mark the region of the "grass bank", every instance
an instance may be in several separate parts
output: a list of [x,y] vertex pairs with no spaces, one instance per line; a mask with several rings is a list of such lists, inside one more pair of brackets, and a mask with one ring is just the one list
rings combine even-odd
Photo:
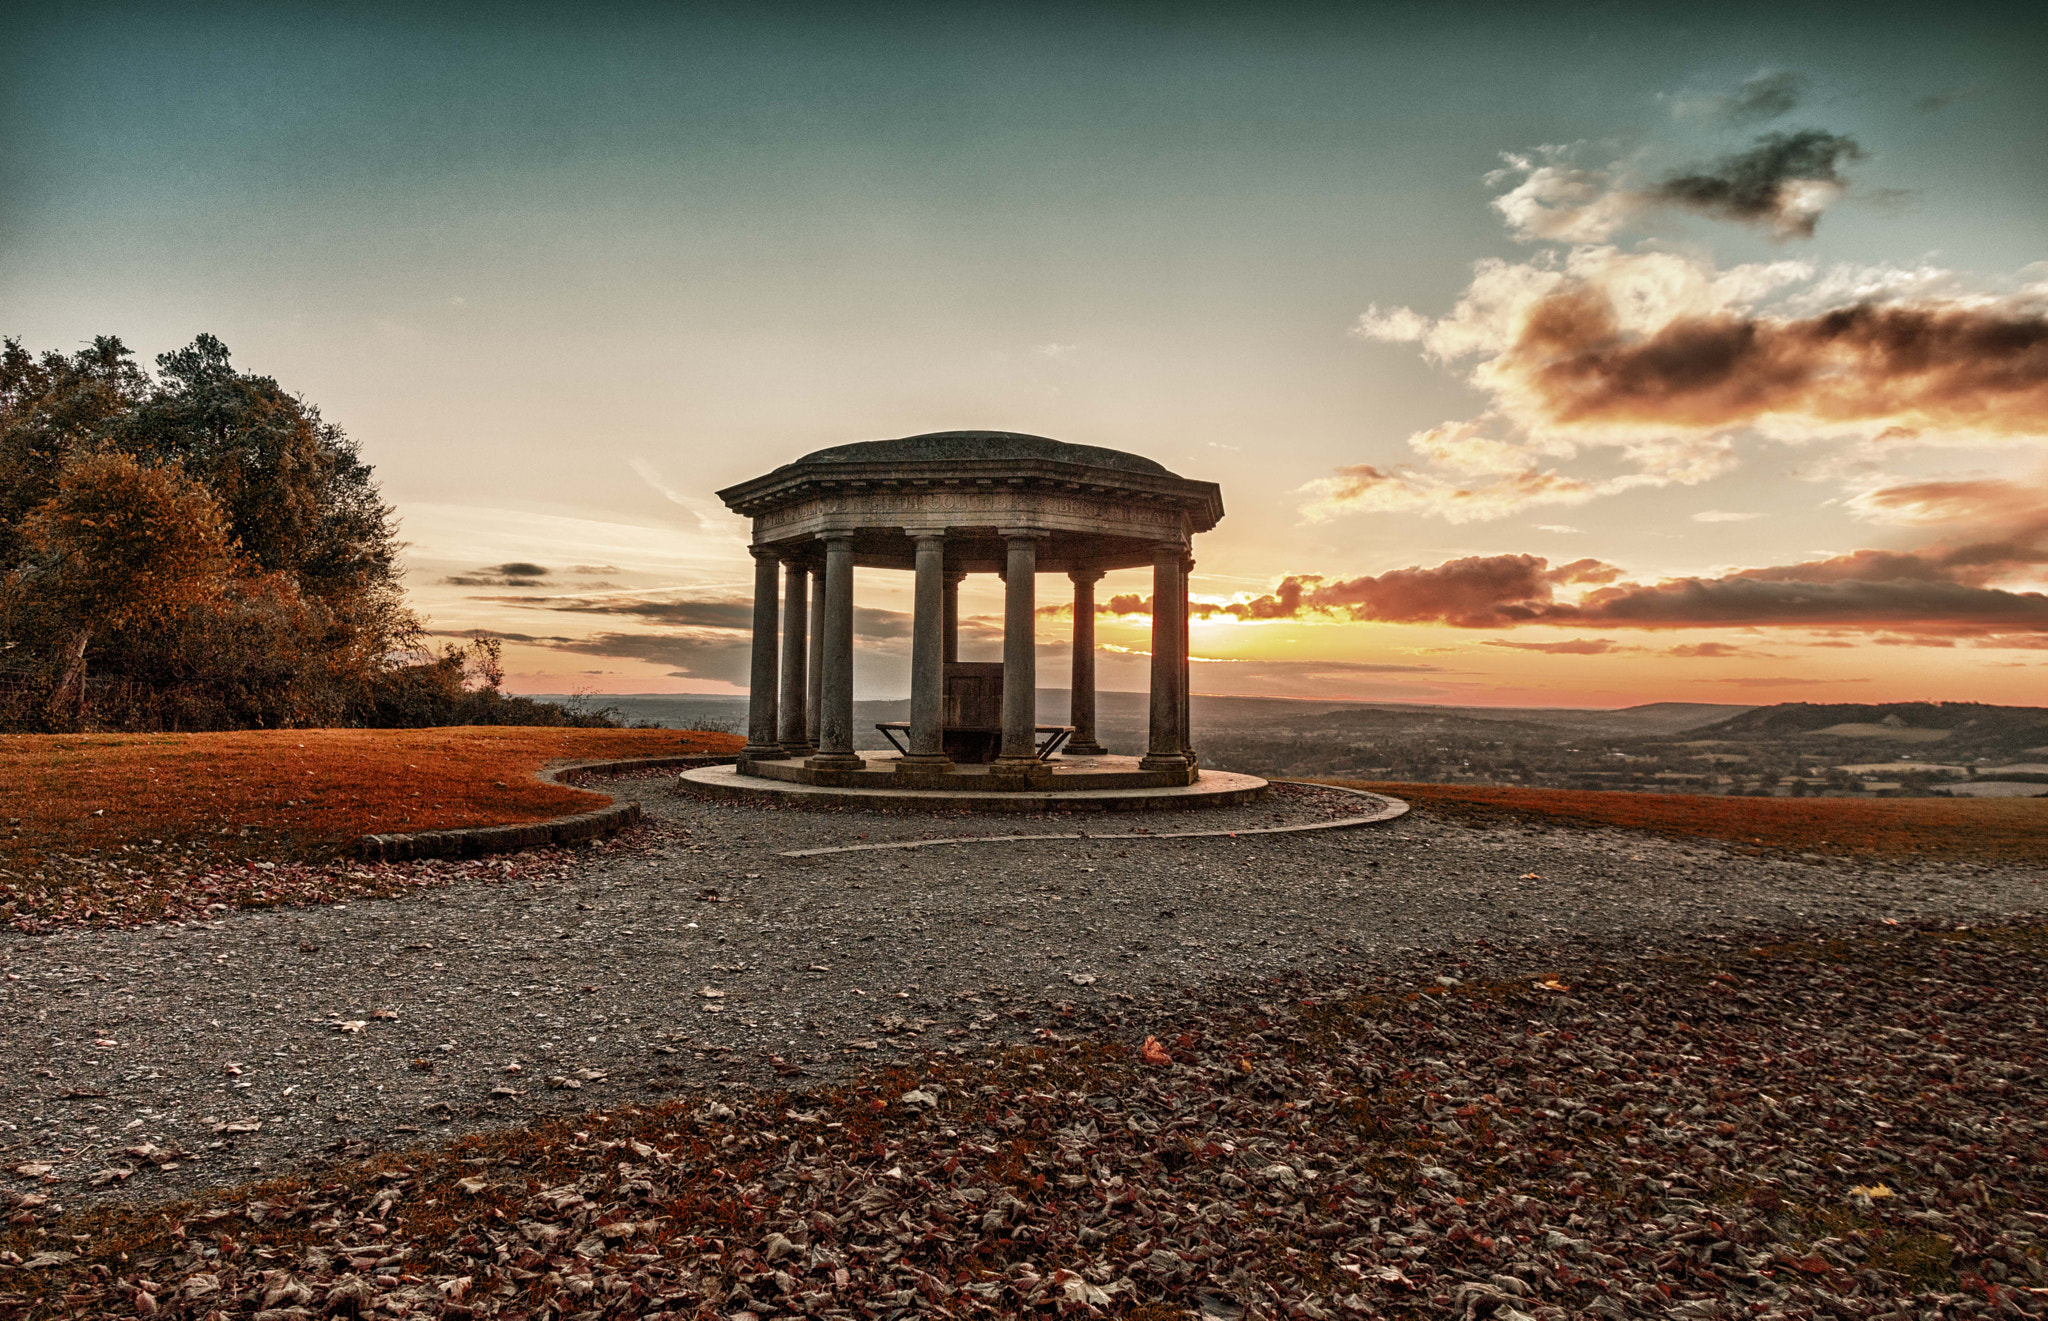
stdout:
[[277,866],[327,863],[359,835],[537,821],[590,809],[609,800],[604,794],[537,781],[535,773],[553,764],[577,760],[731,753],[742,743],[736,736],[695,731],[492,726],[397,730],[296,730],[182,734],[0,735],[0,888],[17,907],[44,908],[55,891],[89,908],[93,891],[114,891],[136,880],[253,863]]
[[1333,780],[1325,782],[1400,796],[1422,810],[1438,810],[1469,818],[1513,818],[1545,824],[1642,830],[1673,837],[1703,839],[1768,850],[1840,856],[1886,856],[1932,860],[2039,863],[2048,858],[2048,799],[1772,799],[1470,785]]

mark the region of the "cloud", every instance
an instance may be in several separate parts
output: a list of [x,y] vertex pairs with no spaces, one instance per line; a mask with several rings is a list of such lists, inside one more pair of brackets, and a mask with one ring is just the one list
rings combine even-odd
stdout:
[[1725,643],[1709,641],[1695,644],[1679,644],[1665,650],[1664,654],[1682,658],[1723,658],[1741,656],[1747,654],[1742,649]]
[[2012,525],[2022,534],[2048,523],[2048,488],[2004,479],[1969,480],[1930,480],[1877,485],[1852,495],[1847,503],[1856,512],[1873,521],[1914,525],[1953,523]]
[[448,576],[442,580],[445,585],[469,587],[527,587],[545,585],[538,581],[550,572],[545,566],[529,562],[515,561],[484,568],[469,574]]
[[[1958,636],[2048,634],[2048,595],[1985,585],[1996,573],[2048,561],[2039,545],[2019,538],[1926,547],[1918,552],[1867,550],[1796,564],[1743,569],[1717,576],[1687,576],[1650,584],[1620,581],[1621,569],[1587,558],[1554,567],[1543,557],[1527,554],[1465,557],[1428,568],[1417,566],[1359,578],[1333,580],[1314,574],[1289,575],[1267,594],[1221,602],[1194,601],[1196,615],[1262,620],[1315,618],[1396,623],[1440,623],[1462,628],[1505,629],[1525,625],[1607,628],[1668,629],[1749,627],[1839,629],[1907,635]],[[1098,608],[1117,614],[1148,614],[1149,600],[1131,595],[1112,598]],[[1559,588],[1583,589],[1578,601],[1559,599]],[[1563,649],[1572,644],[1523,644],[1521,650]]]
[[[1760,134],[1749,148],[1707,164],[1670,171],[1654,182],[1639,182],[1637,162],[1624,160],[1596,167],[1576,160],[1584,144],[1546,145],[1525,153],[1502,153],[1503,166],[1485,176],[1489,186],[1512,185],[1490,201],[1514,237],[1525,242],[1601,244],[1658,210],[1674,210],[1766,229],[1777,239],[1811,238],[1824,211],[1848,192],[1843,165],[1861,159],[1864,152],[1852,138],[1818,129]],[[1374,338],[1417,338],[1416,329],[1396,307],[1359,327]],[[1782,85],[1758,84],[1739,104],[1757,109],[1781,100]]]
[[733,525],[733,517],[720,507],[702,499],[684,494],[669,485],[652,463],[638,455],[627,459],[628,467],[650,487],[670,502],[683,508],[693,516],[701,530],[716,533],[728,533]]
[[1843,683],[1866,683],[1871,681],[1867,678],[1827,679],[1779,676],[1773,677],[1746,677],[1725,677],[1709,681],[1729,685],[1756,688],[1770,688],[1790,686],[1804,686],[1833,685]]
[[1760,123],[1783,116],[1796,107],[1805,96],[1808,84],[1804,76],[1792,70],[1763,71],[1745,80],[1733,94],[1722,99],[1721,117],[1733,123]]
[[[1424,465],[1359,463],[1306,486],[1305,515],[1314,520],[1349,512],[1417,512],[1460,522],[1496,518],[1534,507],[1576,505],[1627,491],[1709,481],[1737,464],[1731,433],[1746,428],[1781,441],[1884,438],[1892,443],[2004,443],[2048,437],[2048,288],[2025,287],[2004,295],[1929,294],[1954,283],[1932,269],[1835,268],[1816,281],[1813,267],[1795,261],[1720,268],[1691,255],[1589,247],[1526,262],[1482,261],[1453,311],[1433,321],[1376,308],[1355,333],[1409,339],[1437,362],[1474,359],[1467,380],[1491,398],[1485,413],[1417,432],[1408,441]],[[1621,470],[1578,474],[1563,464],[1590,451],[1609,454]],[[1816,306],[1811,293],[1822,286],[1862,297],[1848,306]]]
[[[697,601],[653,601],[641,599],[617,600],[572,600],[549,604],[550,609],[571,613],[622,615],[680,627],[720,629],[751,633],[754,606],[747,600]],[[854,613],[855,636],[872,640],[890,640],[910,637],[913,617],[907,612],[857,607]]]
[[1762,516],[1756,512],[1737,512],[1717,510],[1704,510],[1690,516],[1692,521],[1703,523],[1727,523],[1751,521]]
[[1241,693],[1268,696],[1370,700],[1376,697],[1409,700],[1444,695],[1448,689],[1428,682],[1428,676],[1452,673],[1435,666],[1341,661],[1226,659],[1194,657],[1191,685],[1197,697]]
[[1533,642],[1493,639],[1487,640],[1484,645],[1517,650],[1559,655],[1600,655],[1637,649],[1620,645],[1609,639],[1580,639],[1554,642]]
[[1794,70],[1761,70],[1746,79],[1732,91],[1703,96],[1671,98],[1672,113],[1680,119],[1713,120],[1736,125],[1755,125],[1782,117],[1803,102],[1809,89],[1809,79]]
[[552,644],[552,649],[565,652],[653,662],[674,667],[675,677],[712,679],[746,686],[752,648],[748,636],[722,632],[677,634],[658,634],[607,632],[580,639]]
[[751,631],[753,612],[750,601],[654,601],[629,599],[610,601],[571,600],[549,605],[551,609],[571,613],[623,615],[676,626]]
[[1847,190],[1847,180],[1840,171],[1843,163],[1860,159],[1864,153],[1853,139],[1815,128],[1788,133],[1769,133],[1758,138],[1749,150],[1722,158],[1715,164],[1669,175],[1644,195],[1649,201],[1668,204],[1716,218],[1765,227],[1777,238],[1812,237],[1821,214]]
[[1549,423],[1568,426],[1628,425],[1703,430],[1780,421],[1826,428],[1846,423],[2009,435],[2048,435],[2048,319],[2039,311],[1957,304],[1852,306],[1801,319],[1727,313],[1676,317],[1646,335],[1624,328],[1608,290],[1584,286],[1560,291],[1533,308],[1514,346],[1492,364],[1493,373]]
[[[1513,187],[1489,203],[1499,212],[1516,238],[1526,241],[1597,243],[1606,241],[1636,218],[1648,206],[1648,198],[1622,185],[1622,167],[1596,168],[1570,163],[1571,147],[1546,146],[1531,154],[1503,153],[1506,166],[1487,175],[1487,183],[1496,185],[1520,177]],[[1393,309],[1383,328],[1398,331],[1412,329],[1400,318],[1405,309]]]
[[1629,585],[1599,590],[1577,605],[1538,609],[1530,622],[1597,623],[1612,627],[1671,628],[1700,627],[1823,627],[1947,632],[2048,632],[2048,596],[1918,578],[1830,578],[1827,565],[1805,565],[1765,570],[1749,570],[1717,578],[1683,578],[1651,585]]
[[[1588,558],[1552,568],[1544,557],[1523,554],[1459,558],[1431,568],[1412,567],[1374,576],[1334,580],[1318,575],[1288,575],[1268,593],[1226,601],[1192,600],[1189,607],[1196,617],[1224,616],[1249,621],[1319,616],[1387,622],[1443,622],[1472,627],[1493,626],[1503,606],[1551,602],[1555,587],[1612,583],[1621,572],[1612,565]],[[1150,615],[1151,598],[1121,593],[1097,605],[1101,614]]]
[[1388,342],[1420,342],[1429,333],[1434,323],[1427,317],[1407,307],[1384,309],[1374,302],[1359,317],[1349,332],[1359,338]]
[[[1340,469],[1335,475],[1306,483],[1302,490],[1314,497],[1301,510],[1313,522],[1353,512],[1401,512],[1440,517],[1451,523],[1491,521],[1540,506],[1575,506],[1633,489],[1705,482],[1726,472],[1735,465],[1731,445],[1717,438],[1640,443],[1623,449],[1624,456],[1638,464],[1640,470],[1594,479],[1569,476],[1552,467],[1530,466],[1512,470],[1500,466],[1518,457],[1513,447],[1487,437],[1446,440],[1444,433],[1469,424],[1454,424],[1412,437],[1410,443],[1441,466],[1461,471],[1457,479],[1402,464],[1386,468],[1363,464]],[[1476,470],[1488,477],[1480,482],[1465,478]]]
[[1528,469],[1482,482],[1453,480],[1405,465],[1386,467],[1360,463],[1339,470],[1334,476],[1309,482],[1302,490],[1314,497],[1301,511],[1311,521],[1322,521],[1340,514],[1363,512],[1410,513],[1439,517],[1453,523],[1495,520],[1533,507],[1582,505],[1602,494],[1611,494],[1610,484],[1569,477],[1552,470]]
[[1535,530],[1555,534],[1570,534],[1583,535],[1583,529],[1568,525],[1546,524],[1537,524]]
[[548,646],[577,640],[563,635],[537,635],[488,629],[427,629],[426,636],[454,638],[470,640],[482,635],[508,642]]

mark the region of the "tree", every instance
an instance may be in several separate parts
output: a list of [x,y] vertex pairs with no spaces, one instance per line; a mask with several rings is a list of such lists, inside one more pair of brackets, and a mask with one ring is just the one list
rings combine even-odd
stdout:
[[[109,723],[131,727],[240,727],[372,721],[385,673],[418,649],[421,627],[402,597],[395,525],[352,441],[312,406],[265,377],[237,371],[220,340],[201,334],[189,346],[159,356],[154,380],[119,340],[106,336],[74,354],[30,354],[16,339],[0,342],[0,577],[14,582],[9,610],[0,623],[0,663],[16,688],[45,671],[60,675],[66,700],[83,694],[83,650],[63,601],[50,593],[55,552],[30,543],[30,522],[57,493],[67,466],[84,457],[123,453],[150,472],[177,473],[209,494],[237,552],[234,570],[216,589],[150,611],[103,618],[85,633]],[[13,720],[30,719],[17,697]]]
[[0,569],[17,564],[23,554],[22,530],[28,513],[55,493],[60,473],[71,456],[106,444],[109,425],[144,400],[151,384],[118,337],[98,337],[89,348],[69,357],[51,351],[35,358],[15,339],[0,340]]
[[49,696],[53,715],[71,703],[83,718],[87,650],[94,636],[173,616],[222,594],[234,565],[234,547],[220,503],[174,464],[150,465],[118,451],[97,450],[74,455],[60,470],[54,494],[30,511],[19,527],[29,560],[8,576],[9,615],[33,614],[41,626],[60,635],[62,673]]
[[223,342],[203,333],[188,347],[158,356],[160,378],[148,396],[113,422],[108,432],[121,448],[141,457],[177,461],[220,500],[255,571],[288,573],[308,595],[322,597],[395,583],[396,532],[353,442],[309,404],[283,391],[273,379],[236,372]]

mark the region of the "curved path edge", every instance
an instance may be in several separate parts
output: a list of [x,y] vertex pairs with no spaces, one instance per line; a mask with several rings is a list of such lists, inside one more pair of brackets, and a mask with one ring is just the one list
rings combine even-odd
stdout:
[[[435,858],[467,858],[584,841],[615,832],[639,822],[644,815],[639,801],[628,799],[585,812],[540,821],[358,836],[349,849],[354,856],[365,861],[396,861]],[[734,756],[687,755],[574,762],[535,772],[535,778],[547,784],[564,785],[566,776],[672,768],[693,769],[737,762]]]
[[1256,836],[1354,828],[1395,820],[1411,811],[1410,803],[1390,796],[1309,781],[1274,779],[1268,783],[1309,785],[1373,801],[1380,806],[1365,815],[1292,825],[1244,828],[1233,830],[1140,831],[1136,832],[1071,832],[969,836],[823,847],[782,852],[777,856],[798,858],[868,851],[896,850],[1002,842],[1078,840],[1144,840]]

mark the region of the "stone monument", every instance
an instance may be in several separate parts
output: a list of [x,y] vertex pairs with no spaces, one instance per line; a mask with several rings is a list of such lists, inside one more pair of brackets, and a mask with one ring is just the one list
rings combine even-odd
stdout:
[[[1186,479],[1141,456],[1008,431],[952,431],[834,446],[717,493],[730,509],[752,520],[751,552],[756,564],[748,730],[738,774],[814,786],[1040,791],[1054,781],[1067,790],[1191,786],[1202,776],[1189,736],[1187,594],[1192,536],[1213,529],[1224,512],[1217,484]],[[854,570],[857,566],[914,572],[910,718],[906,727],[882,727],[901,748],[896,756],[856,753],[853,728]],[[1153,604],[1148,741],[1142,758],[1111,757],[1095,738],[1095,583],[1109,570],[1151,567]],[[1073,591],[1071,715],[1067,727],[1037,724],[1034,633],[1039,573],[1065,574]],[[1006,587],[1002,664],[961,663],[958,658],[958,583],[973,573],[998,573]]]

